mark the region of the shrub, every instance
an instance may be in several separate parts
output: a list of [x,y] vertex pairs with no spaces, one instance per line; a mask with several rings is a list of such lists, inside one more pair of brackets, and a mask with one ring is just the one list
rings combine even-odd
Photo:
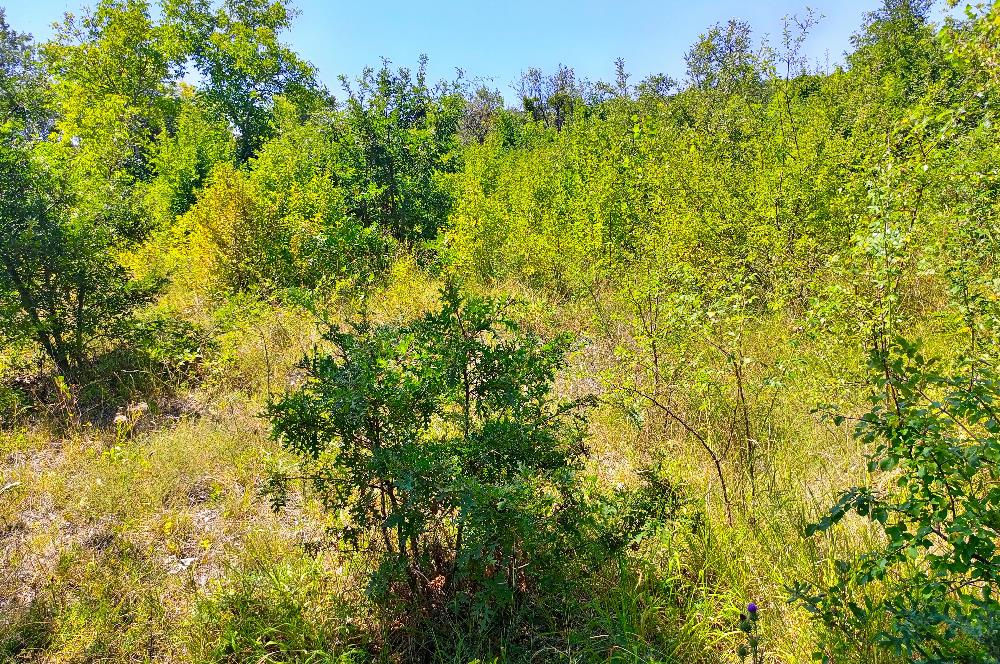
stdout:
[[132,323],[134,311],[153,300],[163,283],[155,276],[139,281],[118,261],[118,252],[130,246],[130,238],[120,233],[115,224],[100,217],[92,217],[72,203],[76,196],[65,175],[38,158],[36,152],[6,136],[0,148],[0,204],[5,220],[0,233],[0,338],[32,342],[45,352],[62,376],[74,384],[91,375],[94,354],[116,343],[123,330]]
[[[669,490],[638,509],[628,497],[598,505],[582,475],[584,411],[590,400],[560,401],[551,394],[556,373],[563,366],[570,341],[565,335],[546,342],[520,328],[509,314],[509,304],[462,296],[454,285],[443,289],[441,307],[405,327],[356,325],[352,331],[333,330],[326,336],[335,352],[315,354],[307,360],[308,382],[270,406],[274,435],[302,458],[302,474],[310,480],[346,543],[373,551],[378,561],[369,589],[377,598],[398,600],[397,608],[435,617],[450,610],[475,617],[481,626],[505,622],[532,607],[531,596],[567,594],[583,560],[592,563],[625,547],[677,495]],[[287,475],[274,476],[270,489],[275,506],[283,505]]]
[[344,196],[334,176],[336,147],[324,134],[318,123],[289,128],[287,133],[265,145],[249,172],[235,169],[230,163],[216,165],[197,203],[183,216],[181,226],[189,233],[194,265],[205,267],[218,286],[235,291],[265,292],[284,288],[316,288],[343,278],[364,283],[385,270],[393,244],[375,228],[365,227],[347,212]]
[[[877,387],[871,410],[860,419],[855,433],[874,447],[868,469],[885,477],[888,489],[854,488],[844,493],[831,512],[808,532],[826,531],[851,512],[875,522],[884,532],[886,543],[854,562],[838,561],[839,579],[829,587],[816,589],[799,583],[793,596],[830,627],[853,636],[861,633],[864,625],[882,617],[888,626],[880,635],[880,642],[915,662],[1000,662],[1000,554],[997,549],[1000,520],[1000,423],[995,406],[1000,396],[1000,382],[990,366],[970,361],[955,372],[941,372],[936,361],[924,357],[917,345],[899,339],[890,351],[873,353],[871,363]],[[885,585],[880,601],[858,599],[859,591],[873,582]]]

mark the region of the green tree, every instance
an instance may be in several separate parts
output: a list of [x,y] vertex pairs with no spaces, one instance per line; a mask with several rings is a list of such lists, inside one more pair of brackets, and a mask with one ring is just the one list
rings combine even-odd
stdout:
[[548,75],[536,68],[530,68],[522,74],[517,89],[522,102],[524,112],[533,120],[541,122],[560,131],[576,112],[582,110],[585,106],[583,99],[583,86],[578,82],[573,69],[560,64],[554,73]]
[[510,606],[526,579],[546,576],[556,560],[549,558],[568,534],[560,525],[555,508],[566,501],[583,451],[574,413],[582,404],[557,404],[549,394],[556,370],[562,367],[567,338],[545,343],[518,329],[499,304],[472,299],[464,302],[454,287],[444,290],[442,308],[404,328],[359,326],[355,332],[331,332],[327,337],[336,349],[334,354],[319,353],[308,360],[309,384],[270,406],[275,436],[303,458],[303,466],[330,512],[347,514],[343,535],[356,545],[379,542],[384,580],[405,579],[415,599],[431,602],[435,592],[490,590],[493,599]]
[[38,57],[30,36],[13,30],[7,23],[4,9],[0,8],[0,92],[0,121],[16,133],[26,136],[44,135],[50,126],[52,118],[51,97],[48,87],[44,66]]
[[341,79],[347,98],[342,107],[341,141],[347,149],[342,180],[352,214],[367,226],[374,226],[407,244],[433,239],[450,210],[451,199],[441,175],[455,171],[460,162],[459,124],[463,116],[465,102],[455,87],[442,83],[432,89],[426,81],[426,57],[422,57],[415,76],[406,67],[393,71],[387,61],[378,70],[367,68],[353,85],[345,78]]
[[152,160],[153,177],[147,195],[147,208],[161,226],[167,225],[194,205],[198,194],[207,181],[213,167],[221,163],[234,163],[236,158],[236,140],[225,121],[212,115],[200,101],[195,90],[186,87],[180,96],[181,105],[172,134],[162,136],[155,147],[155,153]]
[[242,162],[248,160],[275,130],[273,111],[275,99],[282,96],[293,102],[304,116],[316,107],[321,98],[315,79],[315,69],[280,41],[280,34],[288,29],[295,14],[287,0],[229,0],[216,9],[209,0],[163,0],[164,23],[179,39],[186,57],[190,59],[202,80],[199,89],[209,109],[229,122],[237,137],[237,158]]
[[352,175],[345,168],[351,163],[352,147],[343,140],[343,120],[338,114],[323,114],[301,124],[292,108],[279,122],[278,135],[268,141],[242,170],[227,162],[216,163],[195,205],[179,220],[179,226],[190,233],[185,240],[195,262],[203,258],[220,286],[227,289],[265,293],[289,287],[313,289],[329,287],[340,280],[362,285],[379,276],[393,253],[393,241],[376,226],[364,225],[350,210],[349,195]]
[[178,109],[177,99],[172,93],[173,80],[179,73],[183,57],[162,27],[154,22],[147,0],[101,0],[93,11],[87,10],[79,17],[68,13],[56,29],[53,39],[42,47],[47,67],[54,80],[53,88],[58,114],[56,127],[61,141],[72,146],[78,170],[97,180],[112,180],[123,190],[151,176],[151,164],[155,140],[171,126]]
[[6,340],[36,342],[68,381],[79,380],[87,373],[95,346],[112,343],[119,336],[135,308],[150,299],[157,284],[135,282],[117,260],[116,250],[133,239],[131,223],[120,224],[113,205],[102,205],[98,210],[81,204],[80,179],[68,151],[44,141],[51,106],[40,63],[29,39],[12,31],[0,17],[0,88],[5,92],[0,102],[0,191],[0,332]]
[[727,91],[733,91],[751,81],[761,82],[760,69],[761,56],[754,51],[750,25],[742,21],[730,20],[725,25],[717,24],[711,27],[689,50],[685,56],[689,84],[698,89],[721,89]]
[[471,95],[467,95],[466,106],[460,122],[460,134],[464,142],[476,141],[480,144],[484,142],[492,127],[495,118],[503,109],[503,99],[500,92],[480,85]]

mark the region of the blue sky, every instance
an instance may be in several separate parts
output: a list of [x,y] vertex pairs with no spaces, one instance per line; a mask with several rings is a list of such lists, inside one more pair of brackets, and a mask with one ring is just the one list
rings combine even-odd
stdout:
[[[548,71],[560,63],[572,66],[581,78],[612,80],[614,58],[623,57],[634,82],[652,73],[662,72],[680,78],[684,70],[683,54],[700,33],[714,23],[736,17],[749,21],[757,37],[767,34],[775,45],[780,38],[782,16],[801,13],[807,4],[824,16],[807,43],[806,50],[812,60],[839,62],[864,14],[880,5],[880,0],[778,0],[771,2],[741,1],[618,0],[610,3],[593,0],[510,0],[500,3],[453,0],[422,2],[387,0],[360,2],[332,2],[321,0],[297,0],[300,13],[287,39],[301,55],[318,67],[323,81],[335,88],[338,73],[356,74],[367,64],[377,65],[383,55],[399,65],[414,65],[420,53],[429,55],[431,78],[452,77],[455,67],[462,67],[470,77],[487,77],[508,97],[511,84],[523,70],[534,65]],[[68,10],[76,12],[83,3],[78,0],[0,0],[7,8],[7,21],[17,30],[31,32],[40,40],[51,34],[50,24]]]

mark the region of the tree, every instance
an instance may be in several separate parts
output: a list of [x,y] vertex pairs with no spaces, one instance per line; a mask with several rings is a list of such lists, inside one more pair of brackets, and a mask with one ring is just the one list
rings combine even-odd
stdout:
[[464,142],[474,142],[483,143],[492,128],[495,116],[502,110],[504,101],[499,91],[480,86],[466,101],[466,105],[460,123],[460,132]]
[[573,425],[574,413],[582,404],[557,404],[549,394],[556,370],[562,366],[566,338],[546,343],[520,331],[497,303],[462,299],[455,287],[444,290],[442,308],[403,328],[359,326],[354,333],[333,331],[327,337],[336,350],[334,355],[319,353],[308,360],[309,384],[270,406],[275,435],[304,459],[304,467],[330,512],[349,514],[343,533],[354,545],[379,542],[383,577],[405,580],[416,599],[432,601],[434,592],[451,592],[458,586],[479,591],[489,588],[496,597],[510,604],[526,579],[547,574],[546,563],[539,556],[564,536],[552,510],[566,500],[573,472],[582,454],[579,427]]
[[670,95],[677,87],[677,82],[666,74],[653,74],[642,80],[636,87],[636,92],[640,98],[663,99],[667,99]]
[[574,113],[583,106],[583,90],[572,68],[560,64],[554,73],[547,75],[537,68],[531,68],[523,73],[516,89],[522,101],[524,110],[532,119],[561,130]]
[[130,224],[117,224],[114,205],[103,205],[97,210],[80,204],[79,183],[67,153],[38,136],[49,124],[45,109],[50,108],[40,64],[28,38],[9,29],[0,14],[0,88],[5,92],[0,102],[0,165],[0,308],[0,333],[7,340],[36,342],[68,381],[79,380],[89,367],[91,351],[98,342],[108,342],[119,336],[134,309],[151,298],[157,283],[136,283],[116,259],[115,249],[129,241]]
[[882,97],[880,107],[893,110],[902,109],[915,102],[927,89],[940,81],[944,67],[943,52],[935,45],[934,32],[930,20],[931,0],[884,0],[881,8],[866,15],[866,22],[861,31],[852,38],[856,49],[848,58],[849,65],[870,77],[879,85]]
[[711,27],[689,50],[685,56],[688,81],[694,87],[702,89],[720,89],[727,92],[732,92],[759,77],[759,56],[754,53],[750,25],[742,21],[730,20],[725,26],[718,24]]
[[265,293],[284,288],[321,288],[342,280],[364,285],[381,274],[392,252],[392,241],[375,226],[367,226],[348,212],[347,187],[350,147],[342,142],[342,121],[334,116],[322,116],[301,124],[294,116],[282,120],[279,135],[266,142],[244,170],[226,162],[215,164],[197,201],[178,223],[186,232],[192,263],[204,263],[218,284],[227,289]]
[[443,83],[431,88],[426,79],[426,57],[421,57],[415,76],[406,67],[393,71],[386,60],[378,71],[368,67],[353,85],[345,78],[340,79],[347,97],[341,111],[343,121],[339,126],[339,139],[346,150],[340,181],[345,189],[351,213],[366,226],[373,226],[407,244],[433,239],[450,211],[451,200],[440,174],[455,171],[459,164],[459,127],[465,103],[455,86]]
[[209,0],[163,0],[164,24],[178,35],[186,56],[190,58],[202,81],[199,89],[209,108],[229,122],[237,137],[237,156],[240,161],[248,160],[274,131],[273,105],[276,98],[284,97],[293,102],[304,116],[317,107],[322,95],[317,89],[314,69],[280,41],[280,34],[288,29],[295,14],[287,0],[228,0],[218,9],[213,9]]
[[161,136],[152,159],[153,176],[146,199],[149,212],[165,226],[194,206],[199,191],[205,184],[213,168],[222,163],[234,163],[236,158],[236,140],[224,119],[215,117],[198,97],[195,89],[185,87],[180,96],[180,107],[172,135]]
[[23,136],[45,135],[51,123],[51,99],[47,88],[46,73],[42,64],[38,58],[30,36],[13,30],[7,23],[4,9],[0,7],[0,121]]
[[89,174],[96,181],[112,181],[123,191],[152,175],[151,162],[155,141],[172,123],[179,106],[171,88],[174,78],[179,75],[184,56],[162,27],[153,22],[147,0],[101,0],[93,11],[86,11],[79,17],[69,14],[56,27],[55,37],[42,48],[47,67],[53,78],[53,91],[58,113],[56,126],[64,143],[73,146],[78,172]]

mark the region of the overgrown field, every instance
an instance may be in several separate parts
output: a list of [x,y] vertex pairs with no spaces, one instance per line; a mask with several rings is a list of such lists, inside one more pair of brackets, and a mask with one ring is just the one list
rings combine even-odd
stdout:
[[333,94],[279,38],[294,16],[285,3],[239,0],[217,7],[191,0],[103,0],[40,45],[0,22],[0,660],[14,662],[833,662],[1000,662],[1000,348],[1000,144],[997,126],[1000,8],[982,5],[937,25],[925,1],[889,0],[861,24],[845,67],[815,71],[801,54],[815,15],[789,18],[779,43],[759,43],[739,20],[710,28],[688,53],[686,81],[656,75],[634,85],[620,62],[615,83],[580,82],[571,69],[525,72],[515,102],[465,80],[429,84],[424,69],[373,69]]

